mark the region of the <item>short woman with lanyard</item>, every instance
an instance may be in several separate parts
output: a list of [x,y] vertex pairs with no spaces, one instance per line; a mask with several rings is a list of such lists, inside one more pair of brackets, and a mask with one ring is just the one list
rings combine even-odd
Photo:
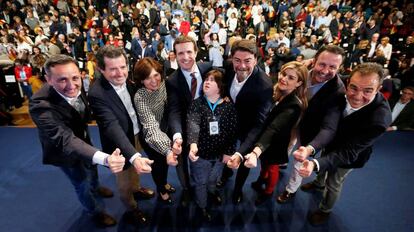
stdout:
[[204,220],[211,221],[211,216],[207,207],[207,199],[209,197],[219,204],[221,203],[221,198],[215,188],[216,183],[224,166],[224,164],[235,151],[236,138],[235,134],[237,121],[235,108],[232,102],[223,101],[223,94],[225,89],[223,85],[223,74],[217,70],[212,70],[206,74],[206,78],[203,84],[204,97],[200,97],[193,102],[188,113],[187,122],[187,127],[188,143],[190,147],[189,157],[192,162],[190,164],[191,176],[194,182],[195,188],[195,200],[202,213]]

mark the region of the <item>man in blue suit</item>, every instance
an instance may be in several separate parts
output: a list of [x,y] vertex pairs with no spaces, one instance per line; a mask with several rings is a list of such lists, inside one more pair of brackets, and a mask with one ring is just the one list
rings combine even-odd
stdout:
[[[232,156],[227,164],[229,168],[238,168],[235,185],[233,193],[233,203],[237,204],[242,201],[242,189],[249,173],[250,169],[241,164],[245,160],[245,156],[254,148],[254,144],[257,140],[260,133],[267,114],[270,110],[273,92],[272,87],[272,83],[263,70],[257,66],[257,47],[254,41],[242,39],[233,43],[231,50],[232,60],[232,66],[226,69],[226,82],[229,95],[234,103],[236,108],[238,120],[238,128],[237,135],[240,145],[234,154],[227,154]],[[224,168],[222,180],[229,176],[230,169]]]
[[182,205],[186,206],[188,204],[190,195],[189,191],[190,187],[188,168],[188,160],[187,156],[189,151],[186,145],[186,126],[187,112],[193,100],[201,96],[202,83],[204,76],[211,68],[211,63],[207,62],[200,63],[196,63],[197,49],[196,43],[191,37],[185,36],[179,36],[174,43],[174,50],[176,55],[179,68],[171,74],[171,76],[166,80],[166,84],[168,99],[168,117],[171,136],[175,144],[182,147],[182,152],[178,157],[177,174],[183,189],[183,193],[181,201]]
[[133,195],[145,198],[150,198],[154,196],[154,191],[141,187],[138,174],[151,172],[151,164],[154,162],[144,157],[139,153],[140,148],[138,140],[138,134],[140,130],[137,116],[133,101],[133,97],[135,93],[135,86],[127,80],[128,72],[128,66],[127,57],[123,48],[107,45],[99,49],[97,54],[98,68],[102,74],[102,78],[97,79],[90,89],[88,95],[90,103],[98,124],[103,151],[111,150],[118,147],[127,160],[125,170],[116,174],[117,183],[121,199],[127,210],[125,214],[127,221],[132,224],[143,223],[147,223],[147,219],[143,212],[139,210],[138,204]]

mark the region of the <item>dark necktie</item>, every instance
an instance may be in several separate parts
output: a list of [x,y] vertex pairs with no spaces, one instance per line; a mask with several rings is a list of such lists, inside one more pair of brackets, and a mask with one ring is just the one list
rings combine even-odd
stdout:
[[192,73],[190,74],[192,78],[191,81],[191,91],[192,99],[194,99],[196,94],[197,86],[197,80],[195,74],[196,73]]

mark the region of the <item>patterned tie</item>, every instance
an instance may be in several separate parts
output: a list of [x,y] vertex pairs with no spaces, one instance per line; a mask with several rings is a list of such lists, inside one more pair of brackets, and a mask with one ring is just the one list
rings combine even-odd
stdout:
[[191,92],[192,98],[194,101],[195,97],[197,88],[197,80],[195,74],[196,73],[192,73],[190,74],[192,78],[191,81]]
[[85,110],[85,105],[82,100],[81,97],[77,97],[73,102],[72,100],[72,105],[75,109],[75,110],[79,112],[82,117],[83,117]]

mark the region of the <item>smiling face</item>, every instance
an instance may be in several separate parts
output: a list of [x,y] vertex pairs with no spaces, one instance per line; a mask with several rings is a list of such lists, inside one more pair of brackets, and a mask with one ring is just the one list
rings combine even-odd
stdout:
[[46,77],[48,84],[61,94],[67,97],[72,98],[77,97],[81,89],[82,84],[82,80],[80,72],[77,66],[73,63],[66,64],[56,65],[50,68],[50,73]]
[[142,81],[143,84],[145,88],[151,92],[158,90],[160,86],[161,80],[161,74],[154,69],[152,69],[152,70],[148,77]]
[[112,58],[104,57],[105,67],[105,69],[99,69],[99,70],[105,78],[107,80],[111,83],[116,86],[120,86],[124,84],[125,83],[128,76],[128,67],[124,56],[120,56],[115,58]]
[[302,85],[302,81],[299,81],[298,73],[293,69],[291,68],[287,68],[279,73],[277,87],[283,95],[288,95],[298,87]]
[[322,83],[331,79],[336,75],[342,63],[342,59],[343,59],[341,55],[333,53],[327,51],[323,51],[318,57],[315,62],[314,68],[313,68],[311,80],[312,84],[315,84]]
[[372,73],[363,75],[359,72],[355,72],[350,79],[347,88],[346,93],[347,99],[352,108],[358,109],[370,103],[380,89],[379,77],[377,73]]
[[254,68],[257,63],[257,59],[256,58],[252,53],[245,51],[236,51],[233,56],[232,59],[234,70],[236,72],[238,81],[242,81],[245,80],[253,71]]
[[190,72],[192,72],[195,65],[197,53],[195,50],[194,45],[192,42],[186,42],[184,43],[180,43],[175,45],[175,51],[178,64],[182,70]]

